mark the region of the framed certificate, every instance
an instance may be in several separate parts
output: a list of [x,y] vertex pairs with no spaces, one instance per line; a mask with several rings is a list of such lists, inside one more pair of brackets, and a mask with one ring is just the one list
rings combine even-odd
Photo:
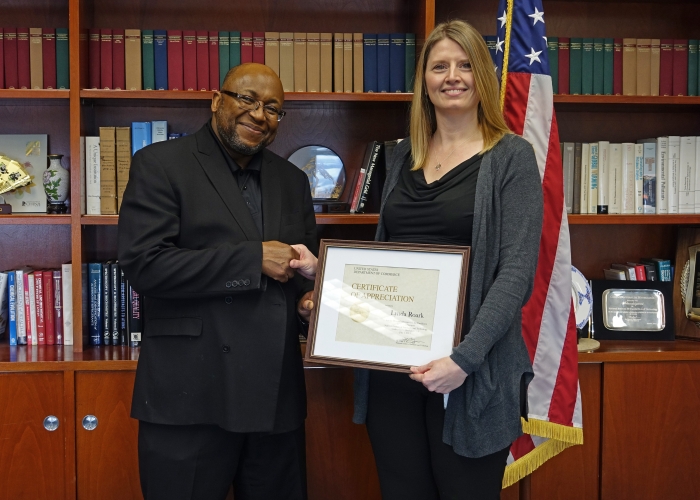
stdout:
[[310,322],[305,359],[316,363],[409,372],[411,366],[418,366],[451,354],[452,348],[460,342],[467,286],[470,247],[334,240],[321,240],[315,286],[315,306]]

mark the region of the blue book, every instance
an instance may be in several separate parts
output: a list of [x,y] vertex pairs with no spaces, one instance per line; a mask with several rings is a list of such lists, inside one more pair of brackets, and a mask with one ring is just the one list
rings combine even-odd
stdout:
[[8,273],[8,297],[9,319],[9,346],[17,346],[17,326],[16,303],[16,296],[15,273],[13,270]]
[[150,122],[132,122],[131,132],[132,156],[139,150],[146,146],[150,145],[152,142],[152,128]]
[[181,137],[181,134],[177,133],[168,133],[168,140],[171,140],[176,139]]
[[490,54],[495,65],[496,63],[496,57],[497,53],[496,49],[497,45],[497,36],[493,35],[484,35],[483,37],[485,41]]
[[389,92],[390,88],[390,38],[389,34],[377,34],[377,84],[378,92]]
[[163,120],[157,121],[151,121],[151,143],[166,141],[168,137],[167,130],[167,121]]
[[229,31],[229,69],[241,64],[241,54],[240,50],[241,46],[241,36],[240,31]]
[[102,300],[103,293],[102,286],[102,263],[88,263],[88,289],[89,311],[89,335],[91,345],[102,345],[103,325],[104,319],[102,307],[103,307]]
[[390,77],[389,88],[390,92],[405,92],[405,33],[392,33],[390,36]]
[[416,59],[415,46],[415,33],[405,33],[405,40],[405,92],[413,92],[414,84]]
[[155,82],[155,90],[168,90],[168,75],[167,52],[167,30],[154,30],[154,60]]
[[377,34],[364,33],[363,36],[363,86],[365,92],[378,92],[377,79]]

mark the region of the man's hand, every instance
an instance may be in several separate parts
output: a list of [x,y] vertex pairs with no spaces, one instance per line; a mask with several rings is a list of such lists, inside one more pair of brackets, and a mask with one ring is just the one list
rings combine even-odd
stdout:
[[295,275],[295,271],[289,265],[290,260],[299,258],[298,252],[289,245],[276,241],[268,241],[262,243],[262,273],[273,279],[282,282],[286,282]]
[[311,311],[312,311],[314,307],[313,296],[313,291],[309,291],[302,296],[297,305],[297,312],[304,321],[308,323],[310,320]]
[[431,362],[426,365],[415,367],[411,367],[411,374],[409,375],[411,379],[422,383],[429,391],[443,394],[447,394],[463,384],[467,375],[450,357],[445,357]]
[[304,244],[296,244],[295,245],[291,245],[293,249],[297,251],[299,255],[299,259],[294,259],[289,262],[290,267],[296,269],[299,274],[306,278],[311,280],[315,279],[318,260],[308,249]]

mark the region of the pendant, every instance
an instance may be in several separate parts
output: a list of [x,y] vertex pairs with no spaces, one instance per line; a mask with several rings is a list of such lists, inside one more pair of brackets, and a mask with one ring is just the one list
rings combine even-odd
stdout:
[[435,170],[438,171],[439,171],[441,167],[441,163],[439,163],[435,166]]

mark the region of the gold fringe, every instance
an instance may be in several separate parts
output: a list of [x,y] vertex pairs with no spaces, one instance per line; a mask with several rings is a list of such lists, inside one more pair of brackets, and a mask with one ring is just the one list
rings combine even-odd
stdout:
[[522,427],[525,433],[549,439],[527,454],[506,467],[502,487],[507,488],[533,472],[548,460],[570,446],[583,444],[583,432],[581,428],[576,428],[534,419],[527,420],[521,419]]
[[505,105],[506,88],[507,82],[510,43],[513,11],[513,0],[507,0],[507,12],[506,31],[504,43],[505,48],[501,78],[500,108],[502,112]]

